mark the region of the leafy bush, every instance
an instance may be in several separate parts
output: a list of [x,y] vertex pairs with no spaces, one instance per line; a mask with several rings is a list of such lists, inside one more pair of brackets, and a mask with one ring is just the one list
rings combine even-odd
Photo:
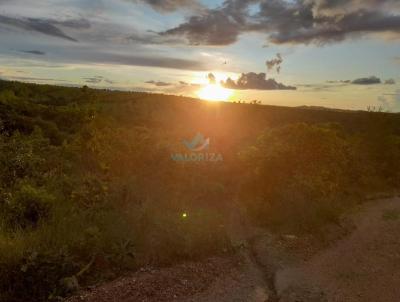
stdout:
[[13,228],[25,228],[37,226],[40,221],[48,216],[51,204],[54,200],[54,197],[42,189],[33,187],[28,184],[21,184],[18,189],[13,192],[4,202],[3,207],[3,215],[8,225]]
[[310,231],[314,230],[324,223],[333,222],[338,218],[340,205],[338,203],[339,194],[347,187],[347,169],[350,160],[349,153],[349,146],[338,130],[334,127],[326,125],[320,126],[298,124],[271,130],[261,135],[255,145],[244,150],[241,155],[249,171],[242,194],[247,202],[248,210],[258,223],[265,225],[285,227],[293,231]]

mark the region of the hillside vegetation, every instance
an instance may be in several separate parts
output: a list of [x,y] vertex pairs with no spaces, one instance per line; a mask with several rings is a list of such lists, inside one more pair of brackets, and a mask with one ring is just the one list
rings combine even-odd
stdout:
[[[177,261],[200,258],[233,250],[225,231],[229,207],[238,204],[254,224],[279,232],[304,233],[318,233],[325,224],[337,222],[342,212],[364,199],[366,195],[398,188],[400,177],[400,115],[387,113],[340,111],[207,102],[181,97],[130,92],[116,92],[84,88],[70,88],[0,81],[0,301],[17,302],[58,300],[83,285],[110,278],[145,265],[167,265]],[[208,153],[222,154],[223,161],[173,161],[171,154],[190,152],[181,141],[192,139],[198,132],[211,139]]]

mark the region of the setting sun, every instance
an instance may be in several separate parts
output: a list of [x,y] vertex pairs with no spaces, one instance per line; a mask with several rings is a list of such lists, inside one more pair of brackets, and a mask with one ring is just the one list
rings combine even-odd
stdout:
[[198,93],[198,95],[201,99],[213,101],[226,101],[233,94],[232,90],[224,88],[222,86],[215,84],[208,84],[208,85],[201,89]]

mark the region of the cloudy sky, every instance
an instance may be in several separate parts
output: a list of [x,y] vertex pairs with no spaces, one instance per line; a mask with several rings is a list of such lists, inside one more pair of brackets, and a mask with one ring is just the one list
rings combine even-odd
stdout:
[[260,100],[267,104],[295,106],[305,105],[355,109],[365,109],[369,106],[382,106],[385,110],[400,111],[400,0],[141,0],[0,0],[0,78],[41,83],[47,83],[157,92],[192,96],[217,95],[230,100]]

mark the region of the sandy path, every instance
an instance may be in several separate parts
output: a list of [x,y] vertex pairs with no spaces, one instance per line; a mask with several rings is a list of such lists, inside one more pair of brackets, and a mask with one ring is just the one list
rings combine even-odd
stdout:
[[311,301],[356,302],[363,301],[396,302],[400,301],[400,198],[390,199],[370,202],[364,205],[361,211],[353,216],[356,229],[351,235],[339,241],[330,248],[321,252],[301,265],[280,270],[276,274],[275,285],[282,302],[297,301]]

